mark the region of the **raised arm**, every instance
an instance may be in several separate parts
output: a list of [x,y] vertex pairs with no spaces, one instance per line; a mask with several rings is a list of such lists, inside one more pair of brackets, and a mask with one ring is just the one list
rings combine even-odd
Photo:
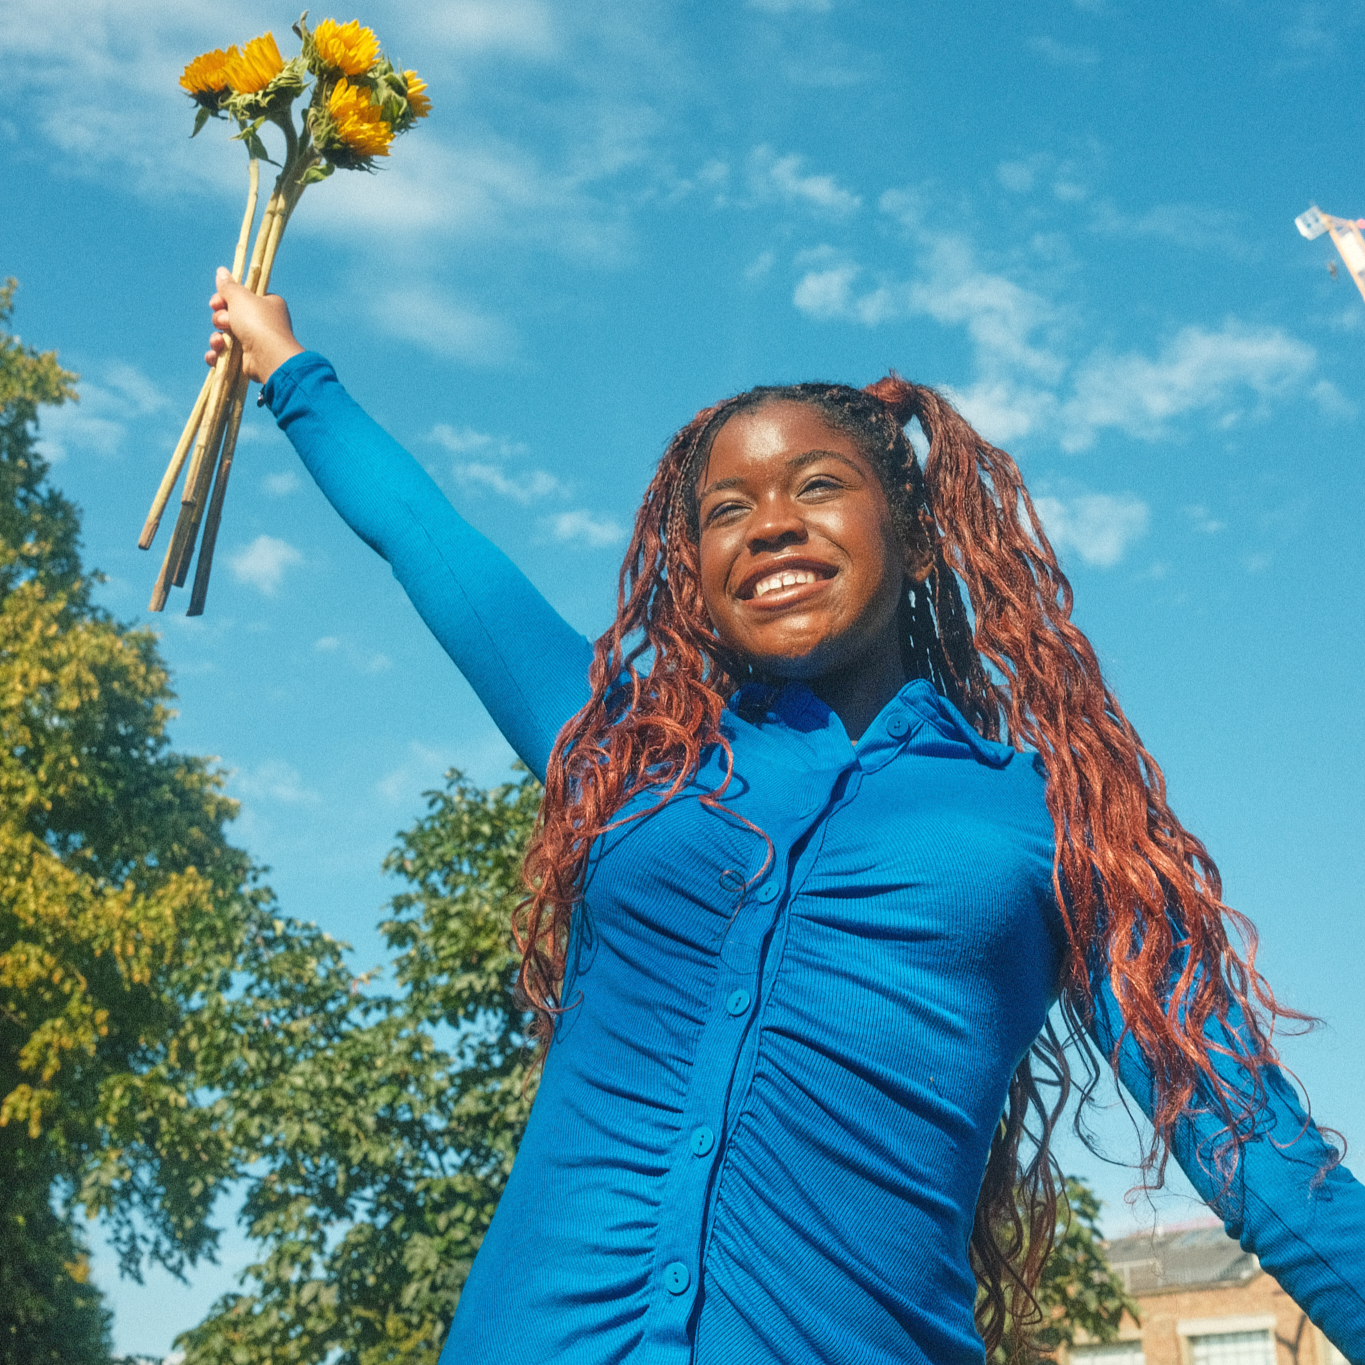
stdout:
[[[1182,1117],[1174,1134],[1173,1154],[1200,1195],[1223,1219],[1227,1232],[1251,1252],[1350,1361],[1365,1361],[1365,1188],[1337,1161],[1337,1156],[1302,1110],[1294,1090],[1277,1068],[1263,1071],[1267,1102],[1239,1147],[1235,1172],[1229,1182],[1216,1166],[1219,1139],[1226,1136],[1211,1101],[1194,1097],[1202,1111]],[[1105,971],[1097,971],[1093,983],[1096,1009],[1091,1035],[1107,1058],[1123,1032],[1122,1015]],[[1153,1111],[1154,1079],[1147,1060],[1129,1035],[1119,1050],[1119,1074],[1123,1084],[1150,1119]],[[1218,1073],[1241,1093],[1249,1094],[1246,1073],[1230,1058],[1214,1054]],[[1237,1015],[1226,1029],[1218,1025],[1215,1041],[1236,1053]]]
[[[508,558],[460,517],[418,463],[349,397],[326,359],[298,346],[282,299],[257,299],[220,275],[212,305],[215,325],[242,341],[244,371],[264,382],[263,397],[327,498],[356,533],[386,560],[429,628],[463,673],[514,750],[541,780],[558,730],[587,701],[592,645],[566,623]],[[211,360],[222,350],[221,339],[209,350]]]

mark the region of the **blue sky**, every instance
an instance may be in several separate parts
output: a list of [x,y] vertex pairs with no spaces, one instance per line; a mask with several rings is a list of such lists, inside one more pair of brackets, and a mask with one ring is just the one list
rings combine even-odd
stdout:
[[[305,343],[330,355],[348,386],[583,631],[607,622],[625,529],[665,438],[698,408],[751,383],[823,377],[866,383],[891,369],[949,389],[980,429],[1017,456],[1076,586],[1078,611],[1125,706],[1168,774],[1176,807],[1220,860],[1229,898],[1261,927],[1263,967],[1284,1000],[1325,1016],[1329,1028],[1284,1047],[1322,1118],[1365,1145],[1361,673],[1365,301],[1291,222],[1311,202],[1343,217],[1365,214],[1359,95],[1365,4],[1045,0],[1026,5],[830,0],[444,0],[418,7],[376,1],[358,15],[429,82],[435,109],[377,175],[339,174],[302,200],[275,273]],[[264,863],[286,909],[352,941],[360,965],[380,960],[381,857],[450,764],[487,783],[503,777],[511,755],[379,561],[340,524],[263,413],[247,416],[205,617],[143,612],[160,558],[134,548],[146,508],[200,381],[212,268],[230,257],[245,187],[245,156],[213,125],[193,144],[179,69],[195,53],[273,29],[287,55],[293,11],[237,0],[206,9],[160,0],[7,0],[0,23],[9,76],[0,91],[0,273],[19,276],[16,330],[81,372],[83,401],[43,419],[54,480],[85,509],[86,558],[109,575],[101,599],[122,618],[155,625],[179,692],[178,746],[220,756],[243,807],[236,838]],[[220,1267],[136,1289],[100,1254],[95,1271],[115,1302],[120,1349],[160,1352],[229,1285],[248,1248],[230,1232]],[[1068,1146],[1064,1161],[1103,1193],[1114,1232],[1154,1214],[1122,1204],[1129,1175]],[[1104,1127],[1115,1156],[1132,1156],[1132,1136],[1117,1119]],[[1157,1205],[1168,1222],[1195,1212],[1177,1194]]]

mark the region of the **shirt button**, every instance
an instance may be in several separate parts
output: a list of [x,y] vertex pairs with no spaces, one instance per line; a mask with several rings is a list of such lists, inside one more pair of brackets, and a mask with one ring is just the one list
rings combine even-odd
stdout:
[[701,1125],[693,1130],[690,1140],[690,1148],[693,1154],[698,1157],[703,1157],[710,1153],[714,1145],[715,1140],[713,1131],[707,1126]]
[[751,996],[745,989],[737,989],[727,998],[726,1005],[727,1012],[733,1016],[742,1015],[748,1010]]
[[892,736],[898,738],[906,734],[909,728],[909,721],[905,716],[897,714],[890,718],[887,723],[887,731]]
[[684,1263],[678,1261],[669,1264],[663,1271],[663,1280],[665,1288],[673,1295],[680,1295],[688,1289],[690,1282],[690,1272]]
[[757,898],[760,902],[769,903],[775,899],[780,893],[780,889],[777,881],[769,881],[760,888],[757,894]]

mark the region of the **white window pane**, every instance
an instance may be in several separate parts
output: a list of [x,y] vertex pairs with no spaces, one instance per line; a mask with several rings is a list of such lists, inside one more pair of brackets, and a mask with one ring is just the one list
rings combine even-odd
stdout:
[[1190,1337],[1191,1365],[1276,1365],[1274,1347],[1270,1331],[1236,1332]]
[[1109,1344],[1097,1344],[1071,1347],[1068,1351],[1069,1360],[1076,1362],[1083,1362],[1087,1365],[1146,1365],[1141,1341],[1128,1341]]

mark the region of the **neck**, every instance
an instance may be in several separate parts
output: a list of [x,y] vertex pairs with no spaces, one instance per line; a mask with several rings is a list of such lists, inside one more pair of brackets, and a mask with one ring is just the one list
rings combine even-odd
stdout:
[[882,652],[875,662],[864,660],[855,668],[828,673],[811,681],[810,688],[840,719],[851,741],[856,744],[873,720],[909,679],[898,650]]

